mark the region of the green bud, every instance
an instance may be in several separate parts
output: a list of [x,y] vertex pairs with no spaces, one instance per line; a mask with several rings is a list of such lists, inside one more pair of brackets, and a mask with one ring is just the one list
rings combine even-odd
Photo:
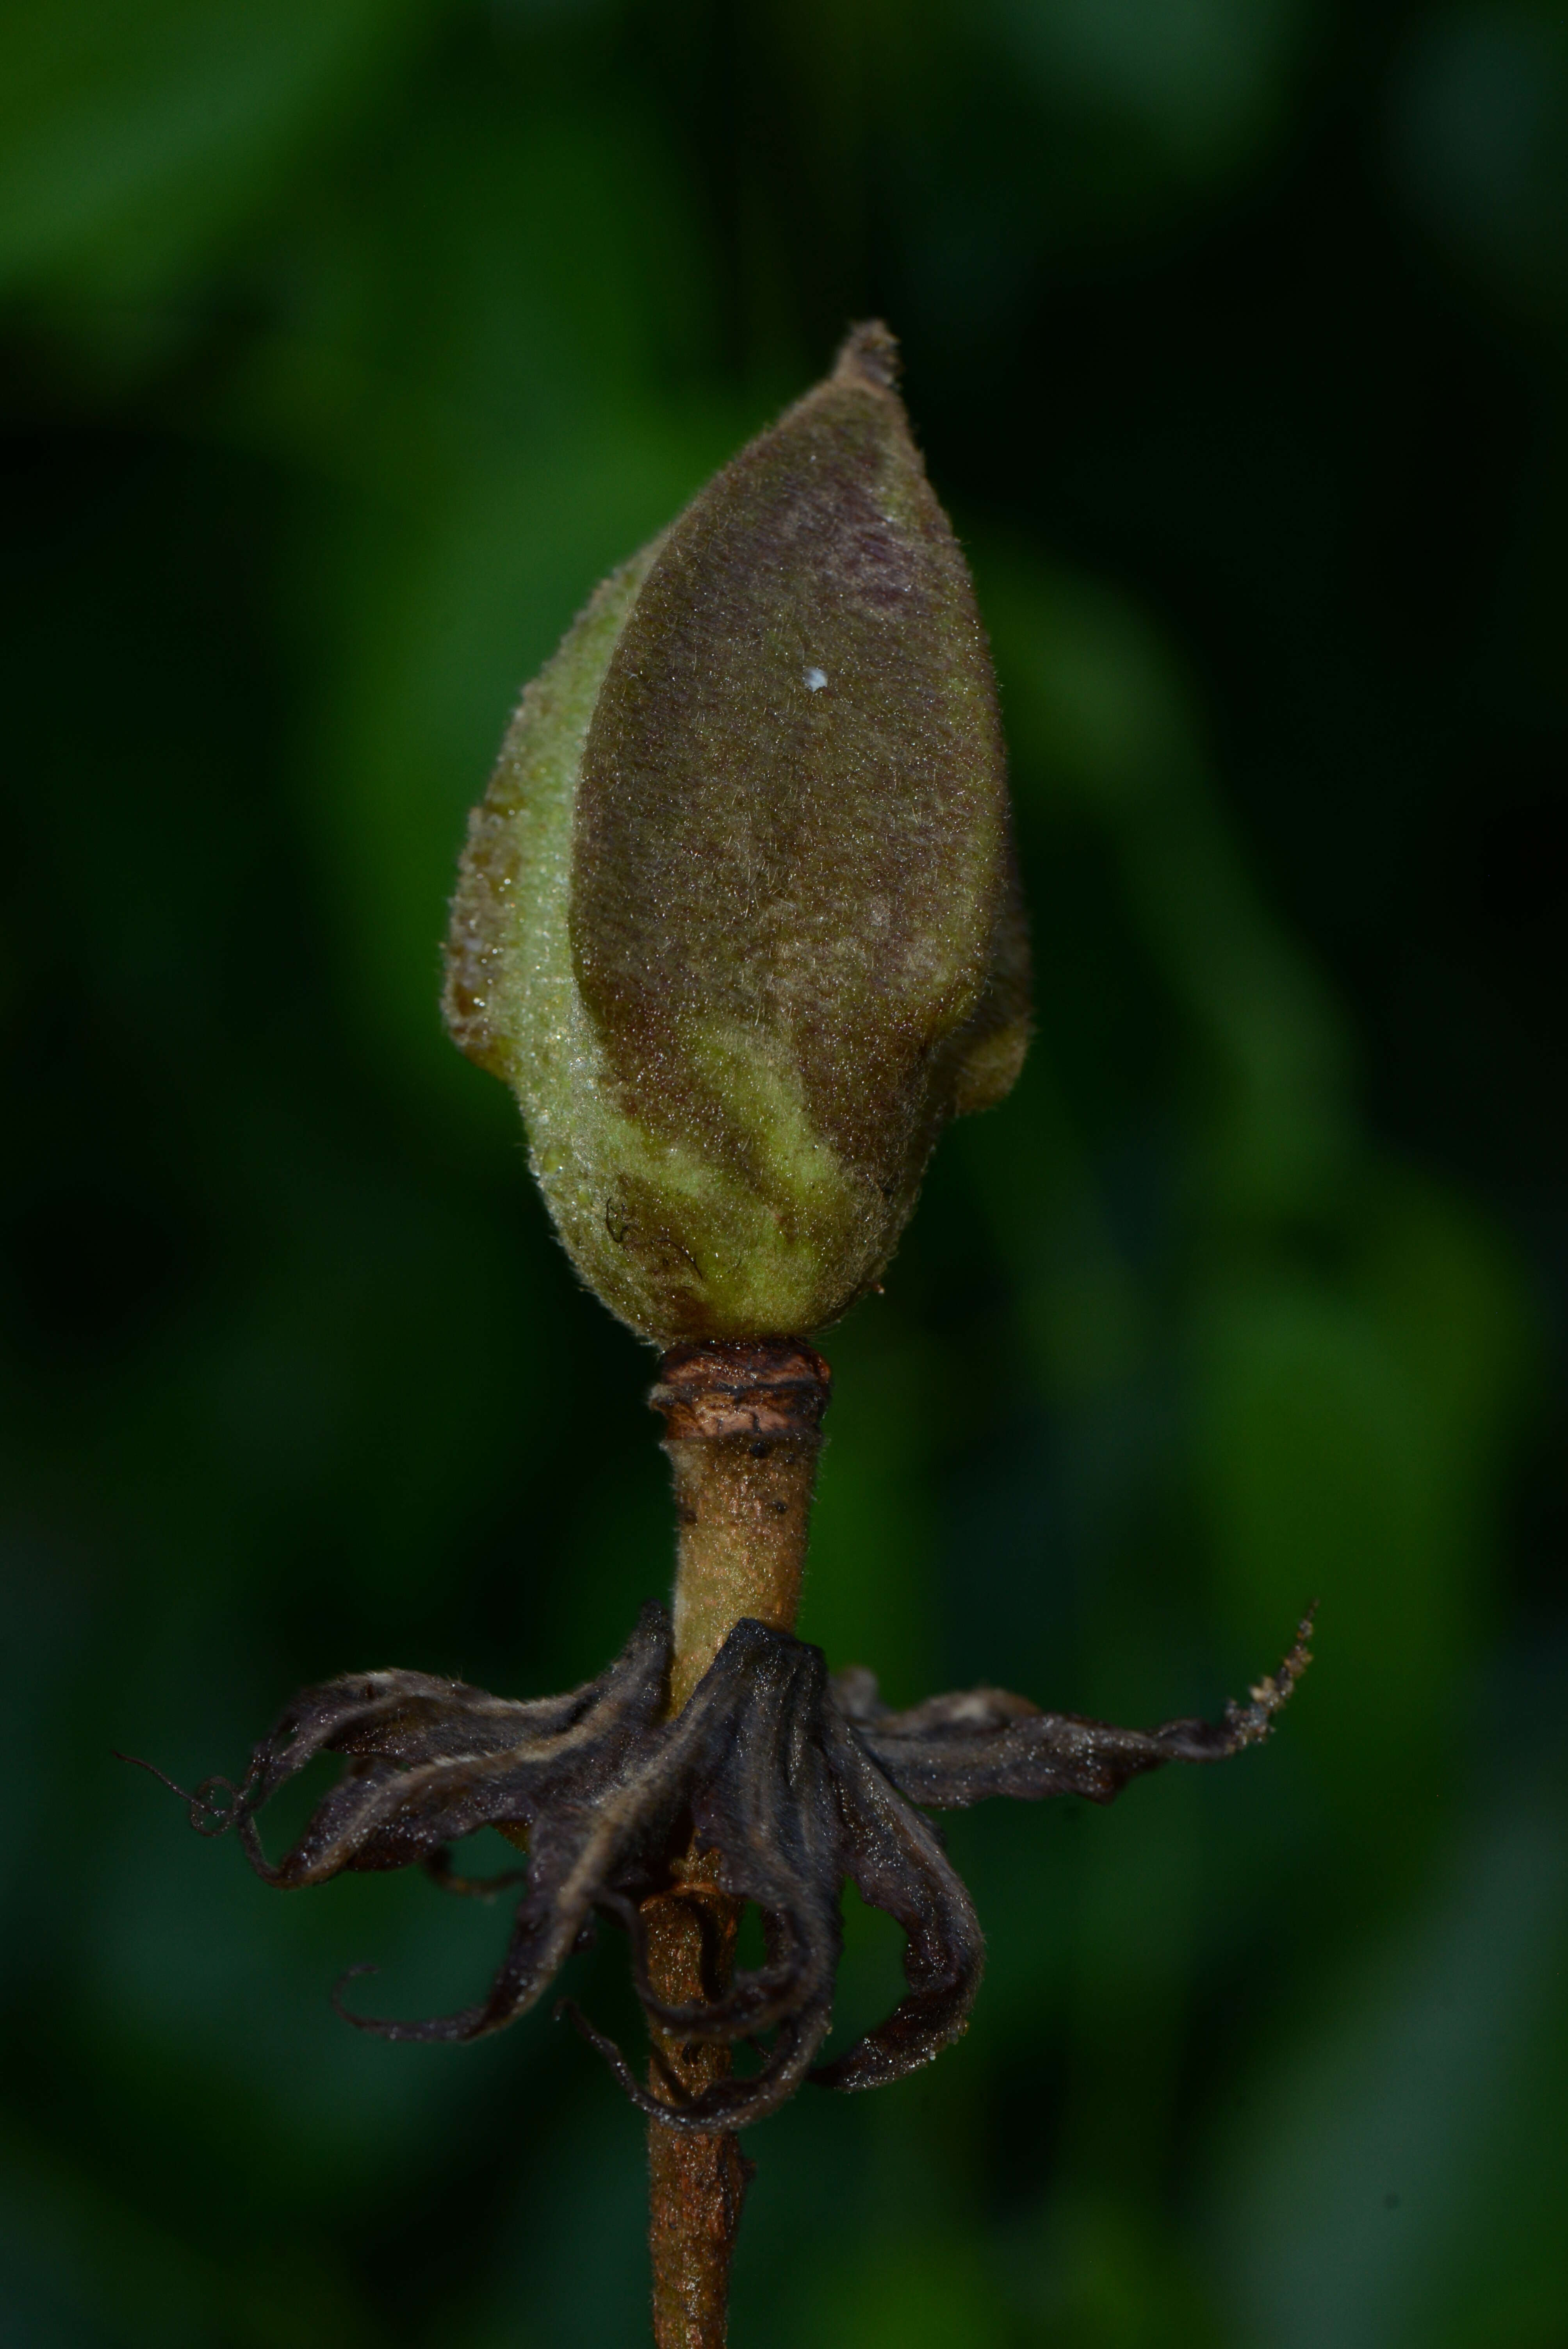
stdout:
[[832,374],[728,464],[661,537],[602,585],[521,703],[469,833],[452,914],[445,1009],[454,1040],[515,1090],[528,1127],[532,1165],[568,1251],[585,1280],[632,1328],[657,1341],[805,1333],[826,1325],[876,1281],[912,1209],[930,1148],[946,1118],[1000,1100],[1016,1076],[1026,1038],[1027,951],[1013,874],[1005,767],[988,651],[962,554],[928,483],[894,388],[895,344],[883,327],[853,332]]

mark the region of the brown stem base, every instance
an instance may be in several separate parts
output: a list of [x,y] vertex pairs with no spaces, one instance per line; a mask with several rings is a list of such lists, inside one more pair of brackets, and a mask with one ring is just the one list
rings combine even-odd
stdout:
[[649,2121],[650,2245],[653,2271],[654,2338],[658,2349],[726,2349],[729,2269],[750,2169],[735,2135],[696,2136]]
[[[751,2168],[733,2134],[699,2134],[649,2120],[648,2130],[654,2333],[657,2349],[723,2349],[727,2338],[727,2300],[730,2266]],[[674,2003],[715,1997],[728,1976],[739,1916],[738,1904],[696,1884],[690,1892],[663,1895],[646,1904],[650,1972],[660,1995]],[[682,2085],[691,2092],[707,2085],[729,2069],[729,2050],[724,2046],[680,2044],[658,2033],[658,2055]],[[656,2093],[664,2086],[656,2064],[650,2078]]]
[[[791,1339],[685,1345],[666,1352],[650,1401],[665,1418],[679,1531],[671,1710],[682,1708],[737,1621],[747,1616],[790,1630],[795,1619],[830,1371],[814,1350]],[[729,2270],[751,2168],[735,2136],[676,2130],[655,2119],[649,2122],[650,2234],[656,2349],[726,2349]],[[660,1997],[670,2005],[717,1998],[729,1981],[741,1907],[717,1889],[709,1865],[694,1854],[679,1887],[645,1903],[650,1978]],[[723,2044],[681,2044],[655,2032],[655,2094],[668,2092],[661,2066],[688,2091],[705,2087],[728,2072],[731,2054]]]

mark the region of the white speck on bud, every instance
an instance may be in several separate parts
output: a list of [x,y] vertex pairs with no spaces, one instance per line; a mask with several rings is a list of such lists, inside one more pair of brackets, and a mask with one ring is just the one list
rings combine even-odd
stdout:
[[827,672],[817,667],[808,667],[804,673],[804,681],[808,690],[812,693],[819,692],[828,685]]

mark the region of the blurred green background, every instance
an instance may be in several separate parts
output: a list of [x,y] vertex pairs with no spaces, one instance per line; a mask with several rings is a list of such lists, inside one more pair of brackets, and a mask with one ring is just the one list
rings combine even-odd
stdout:
[[[595,582],[826,362],[850,317],[882,312],[903,336],[915,425],[973,558],[1001,670],[1039,968],[1039,1036],[1018,1094],[946,1140],[890,1283],[829,1340],[839,1380],[803,1630],[903,1701],[981,1677],[1133,1723],[1217,1705],[1279,1656],[1302,1603],[1321,1597],[1320,1660],[1276,1742],[1230,1768],[1146,1782],[1116,1806],[992,1806],[950,1825],[993,1949],[973,2033],[929,2073],[861,2100],[810,2094],[763,2128],[736,2283],[737,2349],[1559,2349],[1568,2339],[1568,1682],[1561,1338],[1568,1271],[1561,998],[1568,427],[1568,30],[1561,6],[1182,0],[11,0],[0,22],[0,265],[5,366],[5,1455],[0,2338],[9,2349],[576,2349],[645,2337],[641,2128],[590,2053],[541,2013],[476,2049],[383,2046],[342,2026],[325,1994],[346,1963],[377,1957],[385,2008],[428,2012],[472,1994],[508,1920],[396,1877],[280,1899],[108,1748],[147,1754],[183,1779],[231,1768],[298,1682],[390,1661],[538,1693],[596,1671],[667,1578],[670,1537],[643,1352],[576,1288],[528,1184],[511,1102],[443,1040],[436,954],[458,842],[517,692]],[[856,1909],[840,2013],[852,2030],[892,1992],[897,1934]],[[636,2029],[613,1934],[570,1982],[601,2020]]]

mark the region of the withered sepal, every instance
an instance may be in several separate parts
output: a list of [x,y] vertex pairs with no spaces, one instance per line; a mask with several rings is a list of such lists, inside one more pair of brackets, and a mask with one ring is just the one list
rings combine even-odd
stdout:
[[[201,1832],[236,1831],[256,1872],[283,1889],[320,1882],[340,1872],[418,1865],[451,1889],[494,1889],[451,1874],[449,1846],[486,1824],[526,1836],[529,1867],[506,1955],[485,1997],[450,2015],[409,2022],[343,2012],[358,2027],[394,2040],[470,2041],[503,2026],[535,2002],[598,1912],[627,1929],[639,1998],[663,2029],[696,2042],[769,2044],[749,2076],[731,2073],[690,2095],[665,2072],[662,2095],[643,2085],[610,2041],[583,2023],[634,2102],[676,2127],[733,2131],[774,2111],[806,2076],[848,2091],[883,2085],[926,2063],[965,2030],[982,1971],[984,1940],[968,1895],[916,1803],[948,1809],[1002,1794],[1032,1799],[1069,1792],[1107,1802],[1134,1777],[1172,1761],[1217,1761],[1262,1738],[1308,1661],[1309,1618],[1284,1665],[1216,1725],[1186,1718],[1144,1733],[1037,1708],[990,1688],[943,1695],[902,1713],[882,1709],[870,1673],[829,1678],[820,1650],[754,1619],[738,1623],[683,1711],[666,1718],[672,1641],[664,1609],[648,1605],[622,1656],[599,1678],[562,1697],[515,1702],[435,1675],[393,1671],[351,1675],[301,1692],[256,1750],[242,1783],[211,1778],[185,1798]],[[647,1976],[642,1903],[677,1888],[691,1851],[714,1854],[719,1890],[760,1910],[765,1956],[712,1999],[676,2008],[659,2000]],[[904,1928],[906,1993],[890,2016],[828,2064],[815,2061],[829,2030],[841,1936],[839,1898],[845,1878]],[[265,1857],[254,1816],[270,1795],[323,1751],[348,1764],[292,1850],[275,1863]]]

